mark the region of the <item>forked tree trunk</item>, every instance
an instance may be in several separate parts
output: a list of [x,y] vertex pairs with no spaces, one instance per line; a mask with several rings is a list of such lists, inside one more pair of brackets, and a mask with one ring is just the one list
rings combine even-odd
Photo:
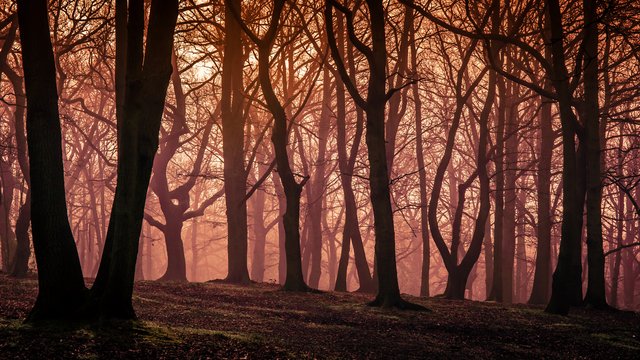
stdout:
[[[172,70],[171,59],[174,32],[178,11],[178,1],[152,2],[150,11],[146,47],[143,57],[144,17],[144,2],[140,0],[131,0],[129,4],[127,35],[126,66],[126,84],[122,110],[122,118],[118,118],[118,179],[110,224],[100,269],[92,292],[99,302],[99,316],[103,318],[135,318],[135,314],[131,303],[139,239],[142,225],[147,190],[149,183],[155,155],[158,148],[158,138],[165,98]],[[124,2],[117,2],[121,11],[126,9]]]
[[[375,292],[375,287],[365,252],[359,225],[355,195],[352,184],[352,175],[354,171],[355,163],[360,148],[360,144],[363,132],[364,114],[361,108],[356,108],[356,127],[352,145],[348,154],[347,149],[346,112],[345,86],[339,77],[336,81],[336,109],[338,165],[339,165],[341,185],[345,204],[345,221],[342,236],[342,245],[335,287],[335,291],[347,291],[347,272],[350,250],[353,244],[354,259],[359,281],[359,292],[371,293]],[[343,16],[338,16],[337,27],[338,32],[336,44],[340,55],[344,57],[344,27]],[[351,75],[355,74],[355,67],[353,59],[353,46],[349,45],[347,52]]]
[[300,184],[296,180],[289,161],[288,152],[288,121],[285,110],[276,95],[271,81],[270,68],[270,59],[274,42],[280,22],[280,17],[285,4],[284,0],[276,0],[270,20],[268,30],[262,39],[259,38],[241,22],[239,5],[232,5],[231,12],[246,33],[258,47],[258,78],[266,104],[274,119],[271,139],[273,144],[277,169],[285,197],[286,207],[283,217],[283,221],[286,262],[286,275],[283,289],[291,291],[305,291],[310,290],[305,282],[302,270],[299,223],[300,217],[300,202],[302,189],[308,178],[307,176]]

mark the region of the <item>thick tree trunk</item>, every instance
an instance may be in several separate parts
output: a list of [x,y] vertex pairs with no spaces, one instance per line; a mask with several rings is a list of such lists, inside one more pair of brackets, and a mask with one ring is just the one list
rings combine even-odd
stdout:
[[457,268],[454,270],[448,272],[447,283],[443,296],[448,299],[456,299],[461,300],[465,298],[465,292],[467,283],[468,275],[462,274],[461,270]]
[[241,37],[241,28],[233,14],[232,6],[239,7],[240,0],[225,0],[225,42],[223,62],[222,87],[222,124],[224,167],[226,212],[228,235],[228,274],[225,280],[234,283],[250,283],[247,260],[248,252],[248,240],[247,207],[245,199],[248,172],[245,168],[244,147],[244,131],[245,119],[243,111],[244,98],[243,69],[243,49]]
[[[250,281],[248,270],[247,258],[248,252],[248,240],[247,208],[244,199],[246,192],[246,174],[243,170],[241,174],[235,174],[225,178],[225,200],[227,204],[227,219],[228,239],[229,243],[228,248],[228,274],[225,280],[232,283],[249,283]],[[229,172],[236,172],[236,170],[232,170]],[[229,162],[225,160],[225,165]]]
[[183,223],[181,217],[171,215],[167,218],[167,222],[163,229],[165,240],[167,259],[167,267],[165,272],[158,281],[170,281],[185,282],[187,281],[186,272],[186,262],[182,234]]
[[551,48],[553,73],[551,78],[558,97],[558,103],[562,128],[563,151],[562,188],[563,199],[562,232],[557,265],[553,275],[552,292],[546,311],[551,313],[562,314],[567,314],[571,305],[575,304],[578,291],[581,298],[581,284],[580,280],[581,268],[581,259],[580,244],[582,221],[582,213],[584,202],[581,195],[575,137],[579,126],[577,119],[571,107],[571,96],[568,81],[569,77],[565,62],[563,41],[564,37],[561,12],[558,0],[547,0],[547,5],[551,37]]
[[385,307],[406,307],[407,303],[400,296],[397,274],[395,247],[395,233],[393,215],[390,193],[390,180],[386,153],[385,134],[386,76],[385,68],[387,63],[384,12],[382,1],[378,0],[368,0],[372,43],[372,56],[368,88],[366,114],[366,143],[368,152],[369,170],[369,181],[374,220],[376,272],[378,276],[378,293],[371,305]]
[[45,0],[30,1],[20,0],[18,4],[18,15],[27,101],[27,134],[31,188],[32,230],[35,254],[38,268],[38,298],[27,319],[33,321],[72,318],[84,300],[85,289],[80,262],[67,216],[62,157],[60,118],[58,112],[58,99],[53,52],[50,37],[47,4]]
[[343,228],[342,237],[342,245],[337,272],[334,290],[338,292],[343,292],[347,291],[347,272],[349,260],[350,245],[351,243],[349,235],[349,231],[345,224]]
[[599,309],[607,308],[605,288],[605,261],[603,251],[602,224],[602,192],[601,169],[600,120],[598,65],[598,18],[596,6],[596,2],[592,0],[583,0],[583,7],[585,27],[583,44],[584,56],[584,94],[585,100],[584,119],[586,134],[586,202],[587,222],[588,284],[585,299],[585,304]]
[[[384,7],[381,0],[367,0],[372,47],[363,51],[366,45],[360,44],[361,51],[365,53],[369,66],[369,81],[366,101],[361,96],[346,72],[342,55],[337,46],[333,26],[333,6],[338,6],[342,14],[350,11],[333,1],[328,1],[325,8],[326,29],[332,56],[338,68],[341,77],[358,106],[364,109],[366,114],[366,138],[369,166],[369,181],[374,220],[375,244],[375,272],[378,277],[378,292],[375,300],[369,304],[373,306],[422,309],[422,307],[404,301],[400,295],[397,274],[395,248],[395,234],[390,195],[390,181],[387,163],[385,136],[385,108],[388,97],[386,92],[387,66]],[[354,34],[353,22],[348,22],[348,32]]]
[[[371,200],[373,206],[375,235],[376,239],[375,248],[375,254],[377,261],[378,285],[378,295],[372,304],[384,307],[394,307],[402,305],[397,278],[397,272],[395,254],[395,235],[389,189],[389,179],[385,152],[384,125],[384,100],[378,97],[375,101],[369,101],[369,107],[366,112],[367,118],[367,126],[366,139],[369,163]],[[384,77],[376,90],[370,84],[369,97],[375,99],[375,93],[380,87],[384,90]],[[370,82],[380,82],[379,78]]]
[[96,281],[97,287],[93,294],[99,298],[99,315],[104,318],[136,318],[131,302],[139,240],[143,217],[147,190],[151,175],[155,154],[158,148],[158,137],[167,88],[172,70],[171,61],[172,44],[178,9],[178,1],[152,2],[149,18],[147,44],[143,62],[144,4],[142,0],[136,0],[129,3],[129,15],[127,41],[126,87],[122,112],[123,117],[118,122],[119,127],[118,146],[118,178],[111,220],[101,266]]

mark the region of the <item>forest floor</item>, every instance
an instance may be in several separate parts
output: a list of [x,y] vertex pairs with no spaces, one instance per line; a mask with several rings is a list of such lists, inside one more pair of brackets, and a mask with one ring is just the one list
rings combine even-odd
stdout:
[[36,296],[37,284],[36,279],[16,280],[0,275],[0,359],[46,358],[52,359],[187,358],[394,358],[592,358],[597,359],[636,358],[640,352],[640,314],[628,312],[602,312],[577,308],[567,317],[546,314],[540,307],[517,305],[506,306],[489,302],[455,301],[436,298],[425,299],[405,296],[410,300],[430,308],[429,312],[385,310],[367,307],[368,295],[332,292],[300,294],[281,291],[276,285],[264,284],[240,286],[217,283],[191,283],[187,284],[146,282],[135,283],[134,305],[140,320],[99,326],[65,327],[54,326],[34,327],[22,323]]

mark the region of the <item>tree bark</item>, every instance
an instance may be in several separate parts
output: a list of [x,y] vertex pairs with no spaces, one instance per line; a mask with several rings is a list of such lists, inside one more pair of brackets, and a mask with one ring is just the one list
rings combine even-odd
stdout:
[[79,259],[67,215],[62,157],[61,130],[58,108],[58,98],[53,50],[51,44],[47,4],[45,0],[28,1],[21,0],[17,3],[27,102],[27,137],[31,186],[32,231],[36,260],[38,268],[38,295],[34,306],[28,316],[27,321],[33,322],[44,320],[73,318],[77,310],[84,300],[86,291]]
[[395,249],[395,234],[390,195],[390,181],[387,163],[385,136],[385,109],[388,96],[386,89],[386,68],[387,62],[385,28],[385,14],[382,0],[367,0],[371,40],[371,48],[359,42],[357,46],[365,55],[369,65],[369,75],[366,101],[359,93],[346,71],[342,57],[337,46],[333,26],[333,8],[337,6],[340,11],[347,16],[348,33],[351,39],[355,39],[352,12],[332,0],[328,0],[325,9],[326,29],[332,56],[342,79],[358,106],[364,109],[366,116],[366,138],[369,166],[369,183],[374,219],[376,272],[378,276],[378,292],[376,298],[369,304],[373,306],[418,309],[422,307],[406,302],[401,298],[398,284]]
[[588,282],[586,294],[584,301],[586,305],[601,309],[607,308],[605,288],[605,262],[603,250],[602,225],[602,192],[601,169],[600,123],[598,64],[598,20],[596,0],[583,0],[583,8],[585,25],[583,42],[584,60],[584,96],[585,100],[584,119],[586,134],[586,202],[587,222]]
[[[338,163],[345,208],[345,219],[341,251],[335,287],[335,291],[347,291],[347,270],[351,245],[353,243],[354,257],[359,283],[359,292],[371,293],[375,292],[375,285],[373,281],[370,268],[366,256],[359,226],[357,211],[357,206],[352,184],[352,176],[355,166],[355,162],[359,152],[364,126],[364,113],[360,107],[356,107],[356,127],[352,145],[348,155],[347,153],[346,110],[345,87],[343,82],[339,76],[336,80],[336,110]],[[344,27],[343,16],[338,16],[336,49],[342,58],[344,55]],[[347,53],[352,80],[355,75],[355,67],[353,59],[353,47],[350,43]]]
[[514,98],[514,84],[508,83],[505,87],[506,91],[500,94],[501,101],[505,101],[506,120],[505,139],[504,182],[504,196],[502,252],[502,287],[503,293],[501,301],[508,304],[513,302],[514,288],[513,290],[514,276],[514,269],[516,238],[516,191],[518,151],[518,134],[517,105]]
[[[143,54],[144,16],[144,2],[140,0],[130,0],[129,5],[129,14],[127,31],[126,66],[126,84],[122,110],[122,118],[118,119],[118,179],[110,224],[100,269],[92,292],[99,300],[99,316],[103,318],[135,318],[135,314],[131,303],[138,247],[144,212],[145,201],[155,155],[158,148],[158,139],[167,88],[172,70],[171,59],[173,37],[178,11],[178,1],[152,1],[149,18],[147,44]],[[125,6],[123,2],[119,2],[120,8]]]
[[[493,277],[492,287],[486,300],[503,301],[503,262],[503,239],[504,205],[504,185],[505,181],[504,164],[505,134],[505,123],[506,117],[505,113],[506,107],[504,103],[504,98],[501,95],[497,109],[497,125],[495,165],[495,193],[494,200],[495,204],[494,219],[494,235],[493,258]],[[501,94],[504,94],[505,80],[501,78],[498,81],[497,86]]]
[[532,290],[528,303],[531,304],[546,304],[549,300],[551,285],[551,230],[552,226],[551,211],[551,166],[554,141],[554,135],[552,125],[551,105],[550,100],[543,97],[539,116],[540,122],[540,134],[537,182],[537,217],[538,221],[537,226],[537,235],[536,258],[534,278]]
[[329,117],[331,109],[331,97],[332,95],[329,70],[326,66],[323,70],[323,101],[318,128],[318,156],[314,176],[310,188],[311,197],[308,200],[310,228],[311,263],[311,267],[309,275],[309,285],[313,288],[318,288],[321,274],[322,254],[322,214],[323,196],[325,188],[325,182],[326,154],[329,131]]
[[557,94],[562,129],[563,151],[562,185],[563,205],[561,239],[557,265],[553,275],[552,290],[550,301],[546,308],[547,312],[559,314],[568,314],[570,306],[575,303],[581,284],[580,280],[581,268],[580,240],[581,236],[583,201],[581,201],[578,165],[578,157],[576,153],[576,135],[579,125],[571,107],[571,95],[568,82],[569,77],[565,62],[564,47],[563,43],[564,35],[561,12],[558,0],[547,0],[547,7],[551,39],[551,54],[553,71],[551,79]]
[[259,38],[241,22],[239,7],[233,6],[231,10],[245,32],[258,47],[258,78],[266,104],[274,119],[274,123],[271,138],[274,150],[277,169],[284,193],[286,204],[286,209],[283,215],[283,221],[286,262],[286,276],[283,288],[289,291],[308,291],[309,289],[305,282],[302,270],[299,223],[300,223],[300,200],[303,187],[309,177],[305,177],[300,183],[297,182],[289,161],[288,150],[288,121],[285,110],[276,95],[271,81],[270,68],[270,58],[280,22],[280,17],[285,4],[285,0],[276,0],[267,31],[263,38]]
[[[416,82],[412,87],[415,112],[416,142],[416,155],[419,179],[420,197],[420,221],[422,248],[421,280],[420,291],[420,296],[429,298],[430,294],[429,282],[430,278],[429,272],[430,268],[430,247],[428,223],[428,209],[426,169],[424,158],[422,120],[422,102],[420,96],[419,86]],[[410,34],[411,44],[411,58],[412,66],[414,69],[418,66],[415,31],[412,27]],[[406,11],[412,11],[408,7]]]
[[232,283],[250,283],[247,260],[248,250],[248,240],[247,207],[245,199],[248,173],[245,167],[244,148],[244,133],[245,119],[243,109],[244,100],[243,93],[243,49],[241,35],[241,28],[233,14],[232,6],[239,8],[241,0],[225,0],[225,41],[223,61],[222,82],[222,124],[226,211],[228,235],[228,274],[225,280]]

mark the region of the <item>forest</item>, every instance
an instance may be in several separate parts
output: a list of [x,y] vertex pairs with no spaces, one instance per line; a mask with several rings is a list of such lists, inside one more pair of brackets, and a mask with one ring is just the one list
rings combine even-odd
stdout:
[[640,2],[633,0],[0,0],[0,358],[597,358],[634,358],[640,351]]

